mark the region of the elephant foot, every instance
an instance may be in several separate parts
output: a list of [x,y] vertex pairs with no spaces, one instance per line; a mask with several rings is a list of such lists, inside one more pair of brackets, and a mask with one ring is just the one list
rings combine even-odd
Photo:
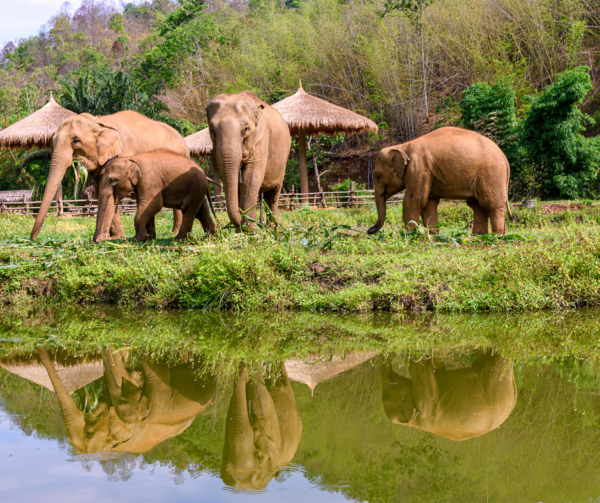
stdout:
[[134,238],[134,240],[139,242],[142,241],[146,241],[149,237],[149,235],[145,234],[144,235],[140,234],[136,234],[136,235]]

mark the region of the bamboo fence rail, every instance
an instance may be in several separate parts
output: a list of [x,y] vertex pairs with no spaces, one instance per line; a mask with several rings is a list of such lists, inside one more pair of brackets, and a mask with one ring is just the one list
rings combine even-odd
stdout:
[[[330,209],[335,208],[354,208],[375,203],[373,190],[355,190],[352,185],[349,191],[314,192],[303,194],[295,192],[293,187],[289,192],[281,194],[278,205],[279,209],[285,211],[291,211],[303,208],[302,199],[308,197],[309,203],[312,208]],[[71,217],[95,217],[98,209],[98,199],[74,199],[53,201],[49,210],[49,214]],[[30,201],[24,196],[19,202],[13,198],[9,200],[0,199],[0,212],[33,215],[38,213],[42,201]],[[126,198],[119,205],[120,215],[135,214],[137,209],[135,200]],[[226,203],[224,195],[212,195],[212,200],[215,211],[226,211]],[[399,194],[390,198],[387,204],[397,204],[402,201],[403,195]],[[163,207],[163,211],[171,211],[168,209]]]

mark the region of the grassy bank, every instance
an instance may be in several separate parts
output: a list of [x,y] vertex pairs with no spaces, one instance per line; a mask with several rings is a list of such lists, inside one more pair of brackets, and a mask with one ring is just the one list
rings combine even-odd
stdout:
[[[171,214],[161,215],[156,224],[160,239],[145,244],[125,241],[90,244],[95,221],[90,219],[49,218],[35,244],[27,239],[32,223],[31,216],[0,215],[0,298],[4,304],[43,303],[83,303],[106,302],[162,308],[182,308],[250,310],[296,309],[332,311],[410,310],[467,311],[494,311],[574,307],[600,305],[600,207],[582,203],[565,212],[560,208],[515,211],[518,221],[508,224],[508,237],[501,239],[495,237],[469,238],[465,231],[472,214],[465,204],[442,204],[439,219],[444,225],[441,238],[430,237],[420,229],[410,234],[401,231],[401,208],[391,208],[384,230],[375,236],[368,236],[365,229],[376,220],[374,209],[282,212],[278,229],[259,229],[251,235],[237,235],[225,228],[217,237],[206,239],[198,225],[191,240],[182,243],[174,242],[169,234]],[[123,218],[127,236],[134,235],[132,217]],[[225,214],[219,214],[222,224],[227,222]]]

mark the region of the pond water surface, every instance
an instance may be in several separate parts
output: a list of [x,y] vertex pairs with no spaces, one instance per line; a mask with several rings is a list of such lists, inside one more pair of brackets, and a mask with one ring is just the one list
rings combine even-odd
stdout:
[[[100,329],[125,330],[116,314],[88,312],[86,317],[31,314],[4,320],[0,358],[0,501],[188,502],[263,501],[307,502],[352,501],[382,502],[427,501],[516,501],[531,502],[600,501],[600,393],[596,352],[590,343],[590,353],[569,354],[566,341],[572,331],[595,330],[597,313],[587,313],[584,320],[546,316],[527,333],[520,322],[506,323],[507,318],[439,319],[419,328],[417,339],[382,338],[381,330],[406,325],[407,320],[373,319],[362,322],[376,343],[362,345],[346,333],[335,339],[332,327],[346,324],[344,319],[319,318],[313,325],[304,319],[302,337],[314,332],[315,337],[295,344],[288,333],[279,334],[271,349],[265,350],[258,341],[242,352],[243,340],[230,344],[235,327],[246,326],[249,320],[218,320],[197,314],[169,322],[169,330],[195,342],[184,347],[172,343],[173,337],[144,346],[134,334],[151,334],[161,322],[156,315],[127,319],[125,335],[95,341],[89,334]],[[434,342],[428,335],[451,323],[470,326],[465,344],[439,344],[440,337],[456,342],[455,332],[438,333]],[[202,338],[189,327],[203,325]],[[298,332],[290,318],[283,325]]]

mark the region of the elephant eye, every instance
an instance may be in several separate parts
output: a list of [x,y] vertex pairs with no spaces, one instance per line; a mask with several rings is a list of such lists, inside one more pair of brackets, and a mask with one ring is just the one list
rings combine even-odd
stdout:
[[113,186],[117,184],[118,183],[118,179],[110,178],[109,177],[109,182],[111,186]]
[[249,129],[249,127],[247,126],[242,130],[242,134],[245,135],[248,133]]
[[74,138],[72,142],[74,146],[76,146],[80,144],[80,139],[76,138]]

